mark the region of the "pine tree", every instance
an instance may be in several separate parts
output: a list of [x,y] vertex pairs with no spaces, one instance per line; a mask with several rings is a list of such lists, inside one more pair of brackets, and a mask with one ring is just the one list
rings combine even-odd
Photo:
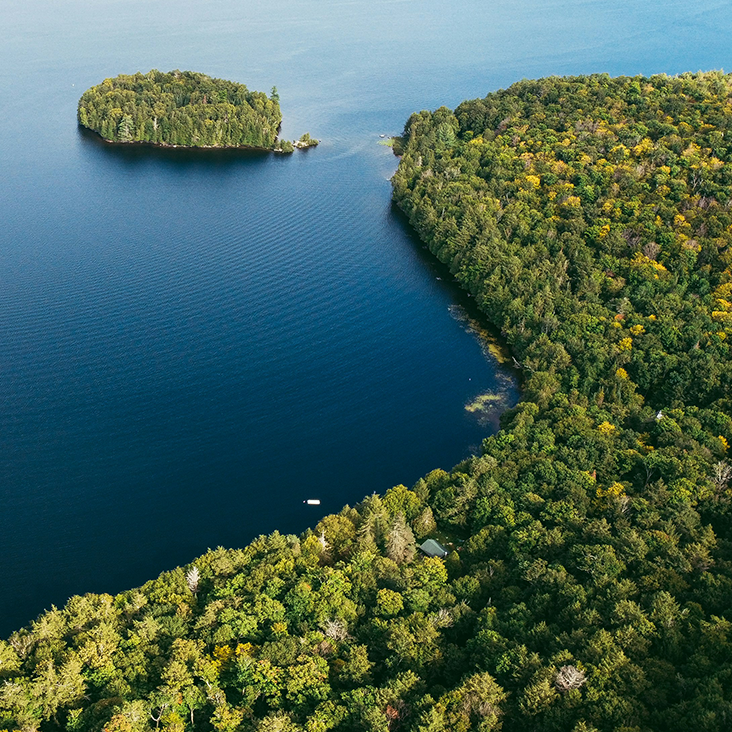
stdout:
[[120,121],[118,128],[118,139],[123,142],[131,142],[133,139],[134,123],[130,115],[124,115]]

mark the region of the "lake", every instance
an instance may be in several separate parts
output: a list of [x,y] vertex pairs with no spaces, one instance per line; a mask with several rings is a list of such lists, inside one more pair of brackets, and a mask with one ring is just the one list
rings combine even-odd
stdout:
[[[514,375],[492,358],[470,325],[476,311],[390,206],[390,182],[397,163],[380,136],[399,133],[411,112],[480,96],[524,77],[577,73],[644,74],[730,67],[732,6],[719,2],[606,3],[587,0],[485,2],[285,0],[280,4],[246,1],[2,0],[0,180],[0,632],[3,636],[76,592],[115,592],[138,584],[217,545],[242,546],[261,532],[301,532],[325,514],[397,483],[410,484],[434,467],[448,468],[478,449],[482,438],[497,428],[498,411],[478,417],[464,407],[484,392],[502,394],[504,408],[518,399]],[[323,141],[318,148],[287,157],[245,152],[163,150],[109,146],[76,126],[76,103],[83,90],[112,75],[151,70],[193,69],[268,92],[277,85],[284,117],[283,136],[292,139],[307,131]],[[306,498],[322,499],[319,508],[302,505]]]

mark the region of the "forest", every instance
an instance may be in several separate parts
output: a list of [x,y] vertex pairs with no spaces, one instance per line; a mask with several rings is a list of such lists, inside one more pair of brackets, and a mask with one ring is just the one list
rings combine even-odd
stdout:
[[[711,72],[672,77],[556,77],[527,81],[458,106],[411,115],[400,142],[401,160],[393,181],[393,199],[423,240],[502,333],[522,374],[522,400],[503,415],[500,432],[483,440],[482,452],[447,471],[434,469],[410,488],[399,485],[328,517],[301,535],[262,535],[244,549],[218,548],[131,591],[71,598],[0,642],[0,730],[290,732],[402,731],[409,732],[672,732],[728,730],[732,719],[732,584],[730,341],[732,324],[732,76]],[[430,536],[452,548],[446,559],[420,555],[417,545]]]
[[250,147],[264,149],[276,149],[281,117],[279,98],[274,88],[270,97],[263,93],[250,91],[243,84],[212,78],[200,73],[176,70],[168,73],[152,70],[146,74],[119,75],[85,91],[78,103],[78,123],[96,132],[106,141],[122,143],[142,142],[168,146],[201,147]]

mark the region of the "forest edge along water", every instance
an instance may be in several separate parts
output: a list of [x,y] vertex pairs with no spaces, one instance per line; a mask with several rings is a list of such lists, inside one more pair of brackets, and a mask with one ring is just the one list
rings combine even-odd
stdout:
[[[282,124],[314,129],[327,139],[310,155],[287,159],[252,150],[164,148],[105,144],[95,132],[72,126],[80,89],[91,87],[102,74],[92,68],[66,91],[63,79],[56,85],[56,108],[65,110],[65,123],[45,130],[45,152],[14,144],[10,133],[0,151],[9,167],[18,171],[11,198],[3,199],[7,225],[0,236],[5,300],[0,312],[3,413],[0,419],[5,448],[0,458],[0,510],[6,522],[1,557],[7,592],[0,593],[0,626],[6,635],[51,605],[62,606],[71,594],[93,591],[119,592],[214,545],[240,546],[264,530],[302,531],[313,519],[301,511],[303,494],[319,496],[324,513],[398,482],[413,483],[428,466],[446,468],[475,451],[498,415],[474,416],[463,408],[480,394],[501,389],[496,368],[451,308],[471,305],[452,282],[435,280],[432,257],[424,254],[388,201],[394,157],[378,146],[362,148],[365,133],[343,139],[344,122],[325,123],[319,109]],[[269,88],[277,77],[251,81],[254,88]],[[44,110],[51,100],[36,94],[34,103]],[[232,78],[228,67],[211,76]]]
[[[488,5],[396,2],[376,14],[372,3],[285,1],[277,9],[219,0],[207,4],[100,0],[92,17],[84,3],[4,2],[4,42],[0,48],[6,98],[14,100],[13,112],[0,119],[0,164],[14,173],[0,184],[0,316],[1,484],[0,619],[9,633],[52,604],[61,607],[72,593],[121,591],[199,555],[199,586],[191,569],[167,574],[144,590],[206,602],[206,581],[242,581],[237,551],[204,553],[207,546],[243,546],[262,531],[300,532],[313,522],[301,500],[318,495],[325,513],[402,483],[439,496],[439,516],[454,501],[470,501],[477,477],[492,474],[470,519],[486,529],[447,563],[450,591],[474,609],[490,596],[492,628],[506,643],[503,662],[460,680],[436,711],[416,706],[425,700],[385,684],[373,693],[395,694],[380,711],[363,706],[364,713],[402,713],[404,698],[414,714],[457,714],[476,693],[503,714],[504,729],[537,724],[579,695],[584,722],[559,717],[563,729],[642,725],[654,729],[711,728],[718,699],[701,700],[696,690],[727,687],[694,675],[711,636],[724,659],[723,617],[723,563],[692,520],[659,528],[649,545],[658,563],[668,535],[694,568],[685,589],[682,562],[636,586],[641,592],[575,618],[612,612],[619,625],[589,631],[587,648],[566,647],[534,669],[519,650],[550,642],[545,634],[519,634],[539,627],[545,587],[564,588],[578,565],[579,580],[567,593],[600,586],[593,572],[626,572],[624,550],[645,544],[601,542],[602,519],[581,520],[588,533],[570,536],[576,553],[556,563],[522,565],[522,575],[506,577],[497,564],[476,575],[471,565],[480,552],[497,562],[508,526],[529,514],[545,527],[567,508],[549,489],[553,450],[563,450],[530,406],[508,412],[515,437],[487,438],[490,450],[525,461],[520,483],[487,461],[467,460],[446,476],[443,471],[479,449],[487,431],[464,408],[497,388],[481,352],[454,310],[463,297],[420,249],[387,204],[393,163],[371,139],[402,126],[413,110],[456,106],[522,79],[605,71],[614,76],[730,67],[732,8],[717,3],[541,2]],[[79,92],[124,68],[197,68],[283,93],[283,135],[294,139],[306,128],[325,140],[312,154],[287,160],[266,154],[107,147],[72,128]],[[662,511],[669,521],[693,494],[686,483],[658,485],[655,468],[641,496],[620,480],[604,483],[602,467],[590,466],[584,475],[555,474],[567,496],[587,496],[613,528],[621,521]],[[655,433],[688,435],[696,416],[664,406],[655,410],[645,446],[629,445],[647,461],[662,460]],[[382,592],[379,617],[398,638],[422,595]],[[626,435],[610,413],[587,426],[578,451]],[[472,614],[434,614],[440,637],[475,631]],[[273,536],[252,545],[256,560],[286,556],[289,547]],[[694,660],[686,667],[644,661],[643,646]],[[611,643],[639,628],[652,634],[616,653]],[[532,588],[523,625],[512,612],[527,581]],[[524,541],[543,539],[530,525],[510,532],[534,560]],[[722,424],[706,448],[716,455],[729,439]],[[604,676],[592,659],[630,659]],[[68,607],[70,622],[79,623],[95,600]],[[622,389],[635,376],[625,364],[612,372]],[[390,509],[411,504],[410,494],[397,490],[389,498]],[[339,658],[357,675],[361,657],[356,649]],[[634,357],[653,332],[629,336]],[[723,498],[723,464],[709,489]],[[553,382],[533,380],[531,387],[543,399]],[[600,693],[604,717],[584,702]],[[430,516],[420,507],[419,531],[430,531]],[[657,702],[635,695],[647,680]],[[615,332],[638,325],[626,311]],[[656,672],[670,667],[678,688]],[[527,378],[536,362],[519,356]],[[182,621],[161,617],[166,633]],[[533,715],[527,723],[515,710],[520,704]],[[382,681],[381,657],[369,671]],[[659,640],[651,627],[674,629]],[[481,586],[483,576],[508,587]],[[562,614],[552,606],[547,628]],[[484,660],[496,649],[478,647]],[[383,515],[372,501],[368,515]]]
[[[725,458],[731,439],[729,338],[732,334],[732,179],[722,163],[732,154],[723,139],[732,128],[732,76],[711,72],[668,77],[554,77],[522,82],[459,106],[411,115],[408,142],[394,180],[394,196],[424,239],[502,329],[527,376],[521,401],[505,413],[501,430],[483,439],[482,450],[448,470],[434,469],[408,487],[399,484],[326,516],[300,535],[271,531],[240,549],[215,549],[126,593],[73,597],[62,611],[53,609],[0,647],[9,676],[0,699],[0,720],[10,728],[135,729],[156,725],[227,730],[389,729],[393,720],[413,732],[467,730],[612,730],[642,727],[652,732],[687,732],[691,718],[711,732],[724,732],[732,657],[725,633],[732,573],[725,559],[729,542],[732,468]],[[492,400],[485,394],[471,405],[478,409]],[[637,678],[653,679],[651,696]]]

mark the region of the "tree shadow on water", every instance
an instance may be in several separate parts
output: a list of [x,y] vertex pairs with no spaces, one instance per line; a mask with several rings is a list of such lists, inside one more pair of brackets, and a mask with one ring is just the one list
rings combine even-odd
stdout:
[[251,148],[207,148],[165,147],[148,143],[113,143],[105,141],[99,134],[78,124],[79,138],[86,151],[98,157],[104,156],[108,160],[118,162],[125,166],[134,166],[151,164],[174,167],[219,168],[239,168],[245,166],[260,167],[265,164],[271,164],[287,158],[269,151]]

